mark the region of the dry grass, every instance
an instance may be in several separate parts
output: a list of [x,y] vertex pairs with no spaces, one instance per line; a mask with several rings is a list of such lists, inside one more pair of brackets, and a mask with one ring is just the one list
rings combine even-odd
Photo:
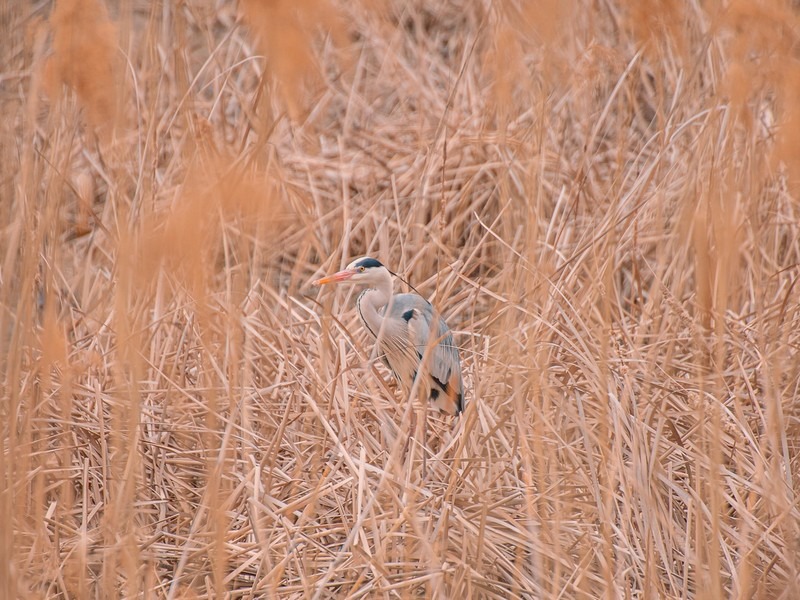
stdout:
[[[242,0],[241,15],[227,2],[57,2],[8,2],[1,10],[0,161],[2,429],[0,512],[0,598],[324,598],[800,598],[800,245],[799,12],[787,2],[553,2]],[[347,291],[317,291],[308,281],[361,254],[373,254],[406,275],[447,316],[462,350],[469,408],[459,420],[429,414],[425,439],[417,435],[404,456],[411,407],[371,356]]]

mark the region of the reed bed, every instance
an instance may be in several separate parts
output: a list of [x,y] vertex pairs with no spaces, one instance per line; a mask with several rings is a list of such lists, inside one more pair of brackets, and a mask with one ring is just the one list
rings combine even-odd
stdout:
[[[0,328],[2,377],[0,479],[0,596],[7,598],[800,598],[800,205],[799,10],[790,2],[601,2],[256,0],[163,2],[55,0],[1,7]],[[353,309],[354,291],[315,289],[309,281],[367,253],[401,273],[446,316],[461,350],[468,406],[459,419],[433,414],[406,399],[373,355]],[[413,429],[412,410],[427,424]]]

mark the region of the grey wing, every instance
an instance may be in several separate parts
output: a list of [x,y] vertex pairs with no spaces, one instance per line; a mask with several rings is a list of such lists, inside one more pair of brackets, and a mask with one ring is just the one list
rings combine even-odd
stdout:
[[434,310],[432,305],[419,296],[412,294],[401,294],[396,296],[392,309],[392,317],[402,319],[407,324],[409,341],[416,351],[418,358],[422,358],[429,343],[434,345],[429,353],[428,371],[434,384],[431,389],[431,398],[436,406],[451,413],[459,413],[463,408],[463,386],[461,374],[460,357],[452,335],[444,320]]

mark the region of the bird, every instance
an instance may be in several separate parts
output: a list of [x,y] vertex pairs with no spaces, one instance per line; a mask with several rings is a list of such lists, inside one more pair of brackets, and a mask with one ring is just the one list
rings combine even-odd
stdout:
[[[432,406],[447,414],[458,415],[464,411],[464,393],[459,352],[448,326],[427,300],[415,293],[393,294],[393,273],[375,258],[365,256],[354,260],[343,270],[314,281],[316,285],[348,283],[367,285],[356,300],[356,307],[363,326],[375,341],[381,357],[405,391],[410,392],[417,378],[421,377],[418,386],[420,398],[427,398]],[[428,344],[432,346],[426,355]]]

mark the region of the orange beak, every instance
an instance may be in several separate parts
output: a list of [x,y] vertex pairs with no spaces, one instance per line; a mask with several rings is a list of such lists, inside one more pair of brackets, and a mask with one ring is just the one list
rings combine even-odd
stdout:
[[337,283],[348,280],[354,275],[356,271],[351,269],[352,270],[343,270],[333,274],[314,281],[313,283],[316,285],[323,285],[331,283]]

